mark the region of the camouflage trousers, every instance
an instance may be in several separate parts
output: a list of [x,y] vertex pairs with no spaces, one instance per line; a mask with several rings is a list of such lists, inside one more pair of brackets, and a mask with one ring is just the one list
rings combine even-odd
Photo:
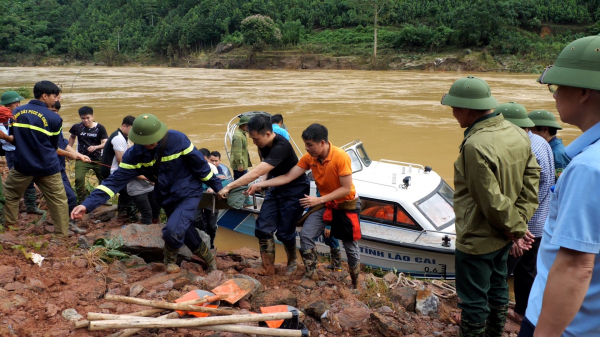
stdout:
[[504,248],[491,253],[480,255],[467,254],[456,250],[455,254],[456,268],[456,277],[457,293],[462,302],[458,305],[462,312],[461,317],[460,336],[469,337],[475,336],[498,337],[502,336],[507,315],[508,307],[508,285],[506,281],[507,271],[507,262],[508,254],[511,244],[507,244]]

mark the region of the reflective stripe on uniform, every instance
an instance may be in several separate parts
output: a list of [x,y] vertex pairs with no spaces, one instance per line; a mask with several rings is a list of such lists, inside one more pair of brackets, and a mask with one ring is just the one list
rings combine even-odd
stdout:
[[[163,157],[160,162],[165,162],[169,161],[174,160],[180,157],[180,156],[189,154],[190,152],[194,150],[194,145],[190,143],[190,146],[186,149],[185,150],[175,154],[168,156]],[[136,165],[127,164],[123,162],[120,163],[119,167],[126,169],[137,169],[143,167],[149,167],[154,165],[156,161],[157,160],[154,160],[148,163],[140,163]]]
[[212,169],[209,174],[205,177],[200,179],[202,180],[200,181],[206,181],[210,180],[213,176],[213,174]]
[[55,132],[51,132],[42,128],[33,125],[21,123],[13,123],[12,126],[17,127],[23,128],[27,128],[33,130],[41,132],[49,136],[55,136],[59,135],[62,131],[62,126],[59,131]]
[[104,192],[110,196],[110,198],[113,198],[114,196],[114,192],[107,187],[103,185],[98,185],[96,188]]
[[185,155],[189,153],[194,150],[194,146],[193,144],[189,144],[191,145],[186,149],[185,150],[175,154],[161,158],[161,162],[164,162],[176,159],[182,155]]

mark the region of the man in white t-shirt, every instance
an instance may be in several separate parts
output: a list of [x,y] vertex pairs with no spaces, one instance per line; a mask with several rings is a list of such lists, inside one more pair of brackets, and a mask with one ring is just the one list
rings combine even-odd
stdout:
[[[101,172],[104,179],[117,170],[124,154],[128,147],[128,138],[129,132],[132,127],[135,117],[131,116],[126,116],[123,120],[122,125],[110,135],[104,147],[102,155],[102,165]],[[127,188],[122,189],[119,193],[118,210],[120,214],[124,213],[131,218],[137,219],[137,213],[132,200],[127,193]]]

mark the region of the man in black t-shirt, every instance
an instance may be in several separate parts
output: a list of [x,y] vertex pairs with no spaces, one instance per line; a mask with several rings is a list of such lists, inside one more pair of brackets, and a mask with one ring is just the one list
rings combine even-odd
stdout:
[[[274,275],[275,249],[274,234],[276,231],[277,239],[283,243],[288,257],[286,276],[294,273],[297,267],[296,238],[296,224],[304,211],[299,201],[310,193],[310,184],[305,174],[284,185],[273,188],[267,191],[259,214],[256,220],[255,235],[259,240],[261,256],[264,270],[260,273],[264,275]],[[252,118],[248,123],[249,136],[258,147],[263,161],[257,166],[243,176],[223,188],[219,193],[219,197],[224,198],[231,189],[249,184],[264,175],[268,175],[268,179],[284,175],[297,165],[298,158],[290,142],[280,135],[274,134],[270,118],[260,115]]]
[[78,152],[89,157],[92,162],[88,163],[81,161],[77,161],[75,165],[75,178],[76,192],[80,204],[89,194],[86,188],[85,181],[85,176],[89,170],[93,170],[100,184],[104,178],[102,175],[100,165],[97,163],[101,161],[102,150],[108,138],[105,127],[98,123],[94,122],[93,109],[87,106],[83,106],[79,111],[81,122],[72,126],[70,130],[71,135],[69,139],[69,145],[73,146],[76,138],[78,142]]

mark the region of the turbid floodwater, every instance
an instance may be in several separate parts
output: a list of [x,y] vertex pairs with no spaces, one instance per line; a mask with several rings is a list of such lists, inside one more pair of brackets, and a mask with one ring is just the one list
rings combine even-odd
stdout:
[[[0,87],[32,86],[38,80],[50,80],[63,86],[61,115],[64,119],[64,131],[80,120],[76,110],[85,105],[93,107],[96,120],[106,126],[109,134],[118,128],[124,116],[151,113],[156,115],[171,128],[186,133],[197,148],[203,147],[225,153],[224,134],[228,122],[240,113],[256,110],[282,114],[292,137],[302,146],[300,135],[307,126],[313,123],[323,124],[330,130],[330,142],[339,146],[357,139],[361,139],[372,160],[387,159],[431,166],[452,186],[453,166],[463,134],[449,108],[440,104],[441,97],[457,78],[473,75],[484,79],[490,84],[493,94],[500,103],[514,101],[524,105],[528,110],[545,109],[557,114],[554,100],[547,87],[536,82],[537,75],[527,74],[394,71],[283,71],[126,67],[48,67],[44,68],[0,68]],[[257,248],[257,242],[246,235],[228,232],[229,240],[217,240],[219,247],[225,248],[233,242],[239,246],[241,241]],[[558,134],[568,144],[581,133],[577,128],[561,123],[565,128]],[[253,160],[258,163],[255,147],[251,145]]]

